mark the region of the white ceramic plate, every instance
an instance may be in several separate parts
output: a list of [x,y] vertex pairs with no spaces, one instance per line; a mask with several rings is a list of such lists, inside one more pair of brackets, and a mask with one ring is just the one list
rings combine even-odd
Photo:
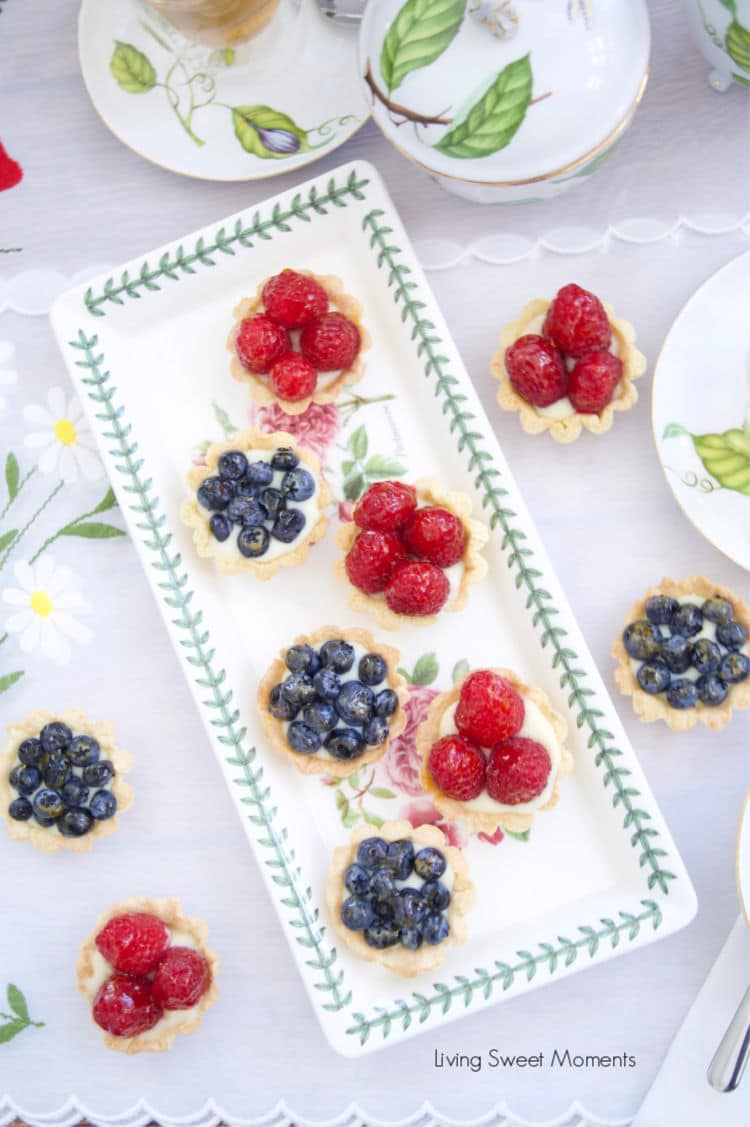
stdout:
[[658,454],[673,494],[688,518],[713,545],[741,566],[750,569],[750,331],[747,315],[747,296],[750,291],[750,252],[737,257],[707,280],[687,302],[668,333],[655,369],[652,397],[652,420]]
[[[391,201],[373,167],[356,162],[155,252],[58,299],[53,311],[54,331],[87,410],[139,553],[316,1012],[332,1045],[347,1056],[369,1051],[666,936],[689,922],[697,907],[693,889],[606,690],[590,656]],[[454,488],[467,490],[494,530],[487,552],[491,571],[460,614],[444,615],[433,628],[406,628],[388,636],[411,678],[410,729],[431,692],[447,688],[466,666],[508,665],[543,688],[569,720],[576,771],[564,781],[558,808],[538,817],[528,840],[464,840],[455,826],[445,828],[466,847],[478,892],[468,945],[451,953],[438,974],[406,982],[337,948],[322,897],[331,850],[358,821],[407,816],[415,823],[439,817],[419,790],[410,743],[340,787],[301,774],[266,746],[254,703],[259,678],[282,644],[324,623],[374,625],[349,610],[346,589],[331,578],[337,554],[333,527],[303,568],[289,570],[261,587],[251,578],[219,577],[209,562],[199,560],[177,513],[186,491],[183,478],[198,444],[248,422],[247,392],[229,377],[225,338],[235,303],[264,277],[289,265],[338,274],[362,301],[373,342],[364,379],[338,403],[287,424],[322,453],[340,506],[376,477],[436,473]],[[255,424],[273,425],[273,411],[254,412]]]
[[115,4],[83,0],[79,17],[79,59],[86,88],[101,119],[124,144],[157,165],[193,177],[214,180],[255,180],[296,169],[341,146],[370,115],[358,77],[354,34],[321,16],[314,0],[282,0],[272,20],[252,41],[229,52],[193,44],[138,0],[120,0]]
[[745,797],[738,825],[736,845],[736,877],[741,908],[748,928],[750,928],[750,790]]

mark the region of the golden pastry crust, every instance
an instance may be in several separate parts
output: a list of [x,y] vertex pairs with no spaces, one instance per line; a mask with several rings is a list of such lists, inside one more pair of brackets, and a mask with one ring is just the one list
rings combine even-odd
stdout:
[[471,517],[472,501],[466,493],[447,491],[435,477],[425,477],[414,483],[420,505],[436,506],[448,509],[460,518],[466,530],[467,538],[463,561],[463,571],[458,591],[441,609],[438,615],[422,616],[399,615],[390,609],[384,598],[368,595],[352,586],[346,573],[345,558],[361,529],[352,521],[340,525],[336,535],[337,544],[343,553],[334,566],[335,577],[350,588],[349,604],[354,610],[375,615],[380,625],[386,629],[395,630],[406,624],[421,626],[435,623],[444,611],[454,612],[461,610],[468,602],[470,586],[480,581],[487,573],[488,565],[481,553],[488,540],[488,530],[484,524]]
[[[477,810],[443,794],[436,785],[427,767],[429,753],[433,745],[440,737],[440,726],[444,713],[459,700],[464,677],[447,692],[441,694],[431,702],[426,719],[417,730],[416,745],[421,758],[420,783],[438,810],[450,820],[461,820],[474,832],[492,833],[498,828],[514,833],[521,833],[531,828],[536,812],[513,813],[506,811]],[[513,670],[495,667],[491,671],[508,680],[521,695],[535,703],[553,729],[560,745],[560,762],[550,799],[539,810],[550,810],[559,802],[559,781],[573,770],[574,763],[571,751],[564,745],[568,730],[566,721],[551,705],[545,693],[537,686],[523,682]]]
[[[95,839],[104,838],[115,831],[118,816],[133,803],[133,790],[125,781],[125,777],[132,768],[133,760],[129,753],[115,745],[115,726],[105,721],[91,721],[81,709],[68,709],[62,712],[40,709],[31,713],[23,722],[7,726],[5,743],[0,751],[0,805],[7,820],[9,836],[16,841],[29,840],[43,852],[52,853],[62,850],[83,853],[90,849]],[[46,828],[33,821],[18,822],[8,816],[8,808],[14,797],[8,778],[16,759],[18,747],[25,739],[38,737],[41,728],[53,721],[61,721],[69,726],[75,734],[89,735],[99,742],[104,758],[111,761],[115,770],[115,775],[109,788],[117,799],[117,813],[110,819],[95,822],[88,833],[78,838],[66,838],[53,827]]]
[[345,629],[327,625],[307,635],[299,635],[292,644],[308,644],[314,647],[333,639],[342,639],[362,646],[369,652],[379,653],[387,663],[387,685],[397,693],[400,708],[389,720],[389,736],[383,743],[369,748],[358,759],[347,761],[323,758],[315,754],[307,755],[294,751],[288,744],[284,736],[283,722],[272,715],[268,709],[270,690],[288,674],[284,659],[288,646],[282,649],[259,683],[257,695],[257,704],[265,732],[274,749],[292,760],[302,774],[324,774],[339,778],[345,778],[357,771],[361,766],[376,762],[382,758],[391,742],[401,734],[407,723],[405,705],[409,695],[405,680],[398,671],[399,652],[394,648],[375,641],[369,631],[354,627]]
[[[231,439],[211,445],[206,452],[206,465],[192,467],[186,478],[193,496],[182,503],[180,511],[181,520],[193,530],[193,539],[200,558],[212,558],[221,573],[233,575],[249,571],[262,580],[270,579],[280,568],[297,566],[305,562],[310,546],[324,537],[328,524],[325,510],[330,503],[332,495],[315,454],[298,444],[291,434],[281,431],[267,433],[251,428],[234,435]],[[252,559],[243,556],[238,552],[231,557],[223,556],[219,550],[219,544],[210,531],[210,514],[197,501],[194,494],[205,479],[215,474],[219,458],[227,450],[274,450],[279,447],[291,447],[318,483],[318,518],[308,531],[285,552],[270,560]]]
[[[704,706],[699,702],[697,706],[682,710],[672,708],[662,694],[648,694],[641,689],[630,665],[630,659],[623,642],[621,630],[614,642],[611,651],[618,663],[614,676],[616,684],[624,695],[631,696],[635,712],[643,722],[662,720],[674,731],[685,731],[700,723],[713,730],[720,730],[730,721],[733,708],[742,709],[750,707],[750,679],[729,686],[729,694],[720,706]],[[648,589],[642,598],[633,605],[626,619],[624,628],[632,622],[646,617],[646,602],[654,595],[662,594],[677,598],[695,596],[705,599],[713,595],[722,596],[732,603],[736,620],[750,630],[750,608],[731,589],[713,582],[705,576],[691,576],[677,582],[666,577],[658,584]]]
[[227,340],[227,348],[233,356],[229,367],[234,380],[248,384],[251,400],[262,405],[277,403],[288,415],[302,414],[312,403],[323,404],[335,403],[345,386],[357,383],[364,374],[365,367],[362,354],[371,346],[371,336],[361,320],[362,311],[360,302],[345,292],[341,280],[333,275],[318,275],[306,269],[296,272],[315,279],[325,290],[331,304],[357,326],[360,334],[360,348],[352,365],[324,387],[318,386],[311,396],[299,401],[282,400],[275,395],[269,385],[266,377],[250,372],[240,363],[235,351],[235,341],[241,320],[263,310],[262,290],[269,278],[264,279],[258,286],[255,297],[245,299],[238,304],[233,312],[235,320]]
[[[334,850],[326,886],[326,900],[335,930],[349,949],[359,957],[367,961],[377,961],[394,973],[406,977],[413,977],[435,969],[442,963],[449,950],[466,942],[468,931],[465,917],[475,902],[475,888],[470,878],[467,860],[460,850],[449,845],[444,835],[435,825],[424,825],[414,829],[408,821],[388,821],[375,832],[372,826],[360,825],[354,829],[348,843]],[[343,901],[349,895],[344,884],[344,874],[355,858],[359,843],[375,834],[388,842],[404,839],[410,839],[418,849],[427,846],[438,848],[453,872],[451,902],[446,913],[450,928],[449,936],[441,943],[435,946],[425,944],[417,950],[409,950],[400,945],[382,950],[377,950],[369,946],[360,932],[349,930],[341,921],[340,912]]]
[[169,898],[159,899],[135,896],[114,905],[100,916],[93,931],[81,944],[77,966],[77,987],[91,1005],[101,984],[95,980],[97,952],[95,940],[98,934],[111,919],[132,912],[143,912],[159,917],[172,932],[179,932],[190,936],[208,962],[210,973],[209,987],[196,1006],[184,1011],[171,1011],[152,1029],[132,1037],[116,1037],[100,1029],[107,1047],[130,1055],[141,1052],[157,1052],[169,1049],[178,1033],[191,1033],[200,1026],[204,1012],[215,1002],[218,995],[217,975],[220,967],[218,955],[207,944],[207,927],[201,919],[183,915],[180,901]]
[[506,410],[519,412],[522,427],[528,434],[538,434],[548,430],[555,440],[564,444],[575,441],[585,429],[594,434],[603,434],[613,426],[615,412],[627,411],[638,401],[638,393],[634,383],[646,370],[646,358],[635,346],[635,330],[629,322],[616,316],[611,305],[607,301],[602,302],[610,323],[614,338],[618,342],[623,368],[620,390],[610,403],[599,413],[585,414],[573,411],[560,419],[545,415],[521,397],[512,386],[504,363],[505,353],[512,343],[528,332],[528,327],[535,318],[546,313],[551,302],[545,299],[534,299],[525,306],[517,320],[505,326],[500,333],[500,347],[490,361],[490,372],[500,383],[496,397],[500,406]]

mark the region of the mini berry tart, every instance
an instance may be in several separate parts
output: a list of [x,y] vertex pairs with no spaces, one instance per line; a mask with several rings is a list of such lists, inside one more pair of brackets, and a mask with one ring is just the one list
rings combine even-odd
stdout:
[[375,762],[383,756],[390,742],[403,732],[407,718],[404,706],[408,697],[405,679],[397,672],[399,653],[393,648],[376,642],[367,631],[355,628],[323,627],[308,636],[301,636],[274,661],[259,685],[257,701],[264,728],[273,748],[292,759],[299,770],[306,774],[322,773],[341,778],[349,776],[362,765]]
[[328,526],[324,511],[331,498],[330,490],[322,475],[316,456],[305,448],[298,447],[291,435],[284,432],[265,433],[252,429],[237,434],[230,440],[210,446],[206,453],[206,465],[191,468],[187,479],[194,496],[182,503],[181,518],[192,530],[199,557],[213,558],[219,570],[229,575],[251,570],[259,579],[269,579],[282,567],[298,566],[306,560],[309,547],[323,537]]
[[536,811],[553,809],[559,798],[558,781],[573,770],[573,759],[565,744],[567,724],[552,707],[546,695],[536,686],[526,684],[508,669],[484,669],[469,673],[464,679],[432,701],[427,717],[417,732],[417,748],[421,757],[420,782],[438,809],[450,820],[463,820],[473,831],[491,833],[500,828],[517,834],[530,829]]
[[496,398],[503,409],[519,412],[523,429],[532,435],[548,431],[557,442],[568,443],[578,438],[584,429],[598,435],[607,432],[613,424],[615,412],[628,410],[637,402],[638,394],[633,382],[645,373],[646,359],[635,346],[635,333],[631,323],[616,317],[611,305],[573,283],[562,288],[551,302],[544,299],[532,300],[517,319],[501,331],[499,351],[491,358],[490,371],[500,383]]
[[630,611],[623,631],[615,641],[612,652],[618,663],[614,678],[623,695],[632,696],[635,712],[645,722],[663,720],[673,730],[686,730],[700,723],[711,729],[722,729],[730,720],[733,708],[750,708],[750,608],[730,590],[698,575],[678,581],[666,578],[658,585],[649,589]]
[[466,916],[475,901],[475,891],[463,852],[449,845],[443,833],[433,824],[413,828],[408,821],[385,822],[374,837],[370,826],[357,826],[347,844],[334,850],[326,888],[327,903],[336,931],[355,954],[366,961],[377,961],[396,974],[412,977],[438,968],[451,948],[465,943],[467,935]]
[[335,565],[336,578],[352,587],[349,602],[353,609],[374,614],[385,629],[398,629],[403,623],[434,624],[440,611],[458,611],[466,605],[470,586],[484,577],[488,568],[481,552],[488,539],[487,528],[471,517],[472,503],[467,494],[445,491],[435,478],[423,478],[413,486],[395,480],[374,483],[358,501],[351,522],[340,525],[336,541],[345,554]]
[[263,405],[278,402],[286,413],[294,415],[304,412],[311,403],[326,404],[335,402],[344,386],[358,382],[364,373],[362,354],[370,345],[370,336],[362,324],[360,303],[344,292],[341,281],[335,276],[319,276],[310,272],[287,269],[261,283],[254,298],[243,299],[234,311],[235,322],[228,337],[227,346],[232,355],[231,374],[237,381],[248,383],[252,400]]
[[24,722],[7,726],[5,743],[0,753],[0,803],[7,818],[10,837],[15,840],[29,840],[44,852],[57,852],[60,848],[82,853],[90,848],[94,839],[110,835],[116,828],[116,815],[131,805],[134,792],[124,780],[132,765],[132,756],[115,745],[115,728],[107,722],[91,722],[81,710],[70,709],[60,713],[40,709],[30,714]]
[[200,1024],[204,1013],[214,1002],[218,994],[216,979],[219,968],[218,956],[207,946],[207,928],[201,919],[184,916],[178,900],[132,897],[112,907],[100,917],[93,932],[81,945],[77,968],[78,988],[90,1004],[92,1021],[103,1030],[106,1047],[128,1054],[163,1051],[170,1048],[178,1033],[192,1033]]

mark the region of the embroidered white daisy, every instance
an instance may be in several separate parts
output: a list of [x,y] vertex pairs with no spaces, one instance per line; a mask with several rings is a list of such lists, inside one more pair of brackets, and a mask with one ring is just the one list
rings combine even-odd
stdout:
[[17,372],[13,366],[14,346],[10,340],[0,340],[0,415],[3,414],[7,406],[7,400],[2,390],[15,386],[17,382]]
[[3,625],[9,635],[17,635],[21,650],[27,654],[39,649],[43,656],[61,665],[70,661],[71,649],[70,642],[88,643],[92,636],[92,630],[78,621],[77,614],[89,614],[91,608],[73,582],[73,574],[70,568],[56,565],[51,556],[45,556],[34,565],[20,561],[13,566],[17,587],[6,587],[2,592],[2,602],[15,609]]
[[31,431],[25,438],[25,447],[40,450],[37,467],[45,474],[58,473],[66,483],[76,481],[80,474],[86,479],[92,481],[102,477],[103,467],[94,450],[93,438],[83,418],[82,408],[74,395],[67,400],[61,387],[49,389],[46,407],[31,403],[24,408],[23,415],[27,422],[42,429]]

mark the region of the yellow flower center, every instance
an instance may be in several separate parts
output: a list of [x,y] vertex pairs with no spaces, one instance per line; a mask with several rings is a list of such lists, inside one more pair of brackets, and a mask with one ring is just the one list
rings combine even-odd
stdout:
[[75,444],[77,439],[77,432],[75,427],[71,420],[67,418],[61,418],[56,421],[54,428],[55,436],[60,444],[67,446]]
[[39,616],[45,618],[49,616],[53,610],[53,604],[51,599],[45,591],[38,589],[32,593],[30,601],[31,609]]

